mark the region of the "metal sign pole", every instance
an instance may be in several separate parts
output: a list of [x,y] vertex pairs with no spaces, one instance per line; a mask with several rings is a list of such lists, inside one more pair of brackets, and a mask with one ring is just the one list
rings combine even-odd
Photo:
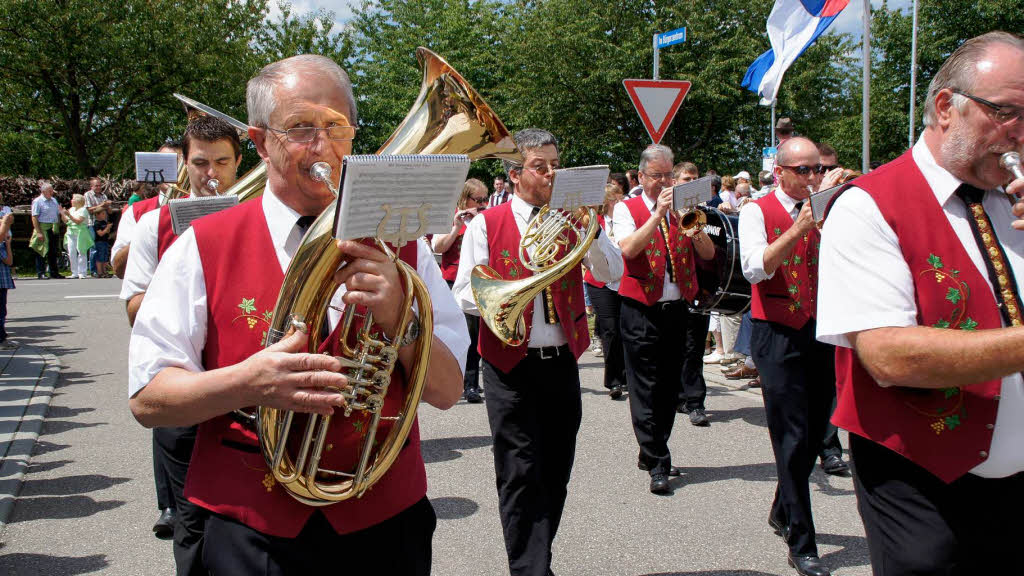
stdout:
[[653,79],[658,81],[659,77],[659,58],[658,35],[654,34],[652,42],[653,46]]
[[915,131],[915,119],[916,89],[916,63],[918,20],[918,1],[914,0],[913,5],[912,32],[911,63],[910,102],[908,125],[909,123],[909,139],[908,148],[914,147]]
[[870,55],[870,32],[871,10],[870,0],[864,0],[862,44],[863,48],[862,111],[862,173],[867,174],[870,169],[870,71],[871,66]]

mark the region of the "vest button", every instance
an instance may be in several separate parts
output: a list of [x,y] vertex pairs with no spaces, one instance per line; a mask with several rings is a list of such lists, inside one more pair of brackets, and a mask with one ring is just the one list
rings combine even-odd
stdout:
[[994,424],[990,423],[988,424],[986,424],[986,429],[991,430],[995,429],[994,428]]
[[980,457],[984,459],[988,457],[988,453],[985,451],[980,451],[979,454]]

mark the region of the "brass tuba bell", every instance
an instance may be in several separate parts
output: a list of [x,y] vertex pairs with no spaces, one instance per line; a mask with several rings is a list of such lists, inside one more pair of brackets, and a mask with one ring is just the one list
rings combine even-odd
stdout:
[[[342,361],[351,384],[342,392],[349,400],[348,409],[370,414],[371,419],[357,464],[353,470],[323,470],[319,465],[330,425],[346,425],[347,416],[322,417],[309,414],[296,451],[288,441],[294,412],[261,406],[255,419],[262,452],[275,480],[296,499],[317,507],[360,496],[385,474],[399,454],[413,425],[425,382],[429,354],[431,301],[412,268],[398,265],[406,284],[405,317],[412,316],[412,298],[416,299],[421,327],[416,364],[409,370],[405,397],[398,415],[386,416],[380,414],[394,362],[391,347],[368,336],[373,317],[365,315],[363,328],[355,336],[356,345],[344,351]],[[424,74],[419,95],[407,116],[377,154],[466,154],[472,159],[495,158],[522,161],[508,130],[473,88],[442,58],[422,46],[416,53]],[[268,332],[268,346],[297,324],[305,325],[309,335],[308,352],[316,353],[330,298],[337,288],[332,277],[343,260],[333,236],[336,203],[331,203],[309,228],[287,270]],[[377,425],[380,420],[393,420],[393,428],[374,450],[373,446]],[[347,308],[342,323],[341,342],[348,342],[354,307]],[[404,323],[392,340],[400,340],[404,335]],[[387,245],[378,246],[394,259]]]

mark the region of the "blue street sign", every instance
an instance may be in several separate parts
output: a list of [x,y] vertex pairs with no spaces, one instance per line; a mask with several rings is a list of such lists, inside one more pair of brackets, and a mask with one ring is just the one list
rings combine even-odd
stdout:
[[686,28],[684,27],[678,29],[656,35],[656,47],[660,49],[680,43],[686,42]]

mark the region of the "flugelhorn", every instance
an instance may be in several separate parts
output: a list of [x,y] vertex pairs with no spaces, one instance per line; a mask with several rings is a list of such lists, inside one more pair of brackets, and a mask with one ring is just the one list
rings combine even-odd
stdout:
[[571,212],[555,210],[545,205],[531,221],[522,236],[519,247],[520,260],[534,275],[520,279],[504,279],[490,266],[477,265],[471,273],[471,287],[481,318],[492,332],[504,343],[515,347],[525,342],[525,322],[523,316],[527,307],[539,293],[580,264],[597,234],[600,226],[593,208],[587,207]]
[[[387,356],[393,350],[368,337],[369,314],[363,318],[364,326],[355,336],[357,345],[350,348],[347,343],[355,307],[346,307],[340,334],[346,371],[364,375],[351,380],[342,394],[351,399],[345,409],[373,414],[367,437],[374,438],[381,420],[394,423],[390,431],[375,449],[365,441],[356,466],[349,470],[325,470],[321,465],[323,443],[320,439],[331,433],[330,426],[341,426],[339,434],[352,429],[347,415],[335,414],[333,419],[309,415],[296,452],[289,454],[289,434],[294,416],[293,412],[261,406],[255,419],[262,452],[274,477],[286,491],[301,502],[320,506],[360,496],[385,474],[400,452],[413,426],[426,372],[432,330],[429,326],[431,306],[429,298],[412,269],[400,266],[407,287],[404,317],[411,317],[413,300],[417,301],[421,331],[416,346],[416,363],[406,367],[407,381],[401,410],[395,415],[381,415],[379,405],[385,396],[394,360]],[[496,158],[518,162],[522,160],[505,126],[470,85],[442,58],[421,46],[416,54],[424,73],[420,93],[410,112],[377,154],[467,154],[471,159]],[[305,325],[309,335],[308,352],[317,353],[328,304],[337,287],[332,277],[344,259],[333,238],[336,205],[333,201],[310,226],[287,270],[272,317],[266,345],[272,345],[293,326]],[[314,165],[311,177],[325,183],[336,194],[329,167]],[[405,335],[401,331],[391,337],[397,342]],[[378,246],[387,253],[391,248],[378,242]]]

